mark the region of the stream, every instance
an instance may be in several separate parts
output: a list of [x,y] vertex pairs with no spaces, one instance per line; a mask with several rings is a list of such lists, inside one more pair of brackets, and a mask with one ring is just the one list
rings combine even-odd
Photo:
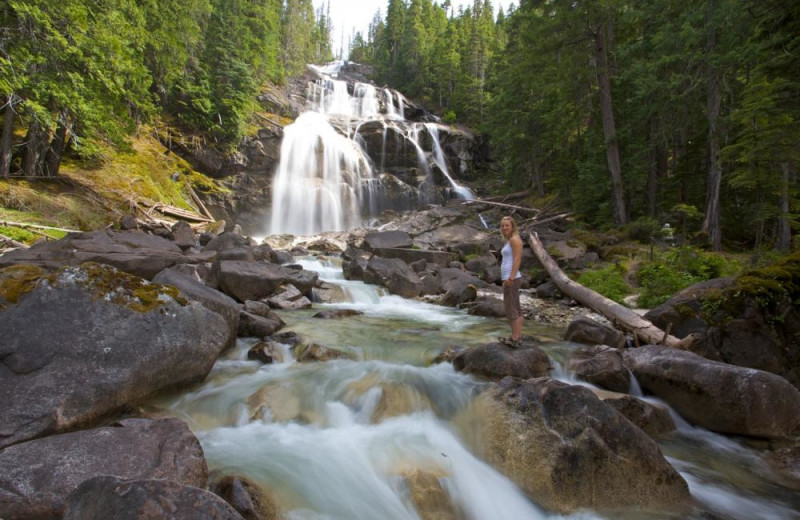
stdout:
[[[460,518],[472,520],[601,519],[649,520],[687,517],[629,510],[608,516],[589,510],[563,516],[547,512],[528,499],[516,485],[471,452],[466,439],[481,419],[470,414],[470,401],[489,384],[454,371],[450,363],[430,364],[449,345],[478,345],[508,334],[505,320],[469,316],[464,311],[385,294],[378,287],[344,279],[336,259],[298,258],[303,267],[319,272],[322,280],[341,286],[349,301],[333,304],[315,304],[313,309],[279,313],[287,325],[282,331],[296,331],[303,339],[350,352],[357,359],[301,364],[293,361],[288,345],[283,347],[284,360],[267,365],[247,360],[247,352],[258,338],[240,339],[236,347],[220,358],[204,383],[187,392],[163,397],[149,406],[161,414],[183,418],[200,438],[211,472],[242,475],[269,488],[288,520],[417,520],[423,518]],[[666,459],[684,476],[698,505],[690,518],[748,520],[800,519],[800,494],[779,485],[757,451],[743,441],[695,428],[676,416],[677,431],[658,441]],[[526,320],[523,334],[534,336],[559,367],[579,345],[562,341],[562,329]],[[434,475],[450,501],[449,507],[429,503],[427,514],[417,510],[408,482],[421,475]],[[322,320],[311,317],[324,308],[358,309],[365,314],[337,320]],[[573,384],[578,383],[558,368],[553,376]]]

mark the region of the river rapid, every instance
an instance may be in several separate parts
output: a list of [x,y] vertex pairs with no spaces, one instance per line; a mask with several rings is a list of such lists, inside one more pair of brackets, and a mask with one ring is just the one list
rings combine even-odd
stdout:
[[[551,514],[538,506],[513,483],[474,454],[475,432],[482,420],[471,412],[470,401],[490,384],[454,371],[450,363],[430,364],[448,345],[476,345],[494,340],[508,332],[504,320],[469,316],[463,311],[384,294],[379,288],[342,278],[340,263],[306,257],[299,262],[320,274],[321,279],[341,286],[348,301],[334,304],[315,304],[313,309],[279,313],[287,325],[283,331],[294,331],[305,340],[349,352],[357,359],[297,364],[287,346],[283,345],[283,359],[267,365],[247,360],[247,351],[258,339],[240,339],[236,347],[218,360],[206,381],[188,392],[162,397],[148,407],[160,414],[184,418],[199,438],[212,473],[242,475],[270,489],[287,520],[407,520],[456,518],[474,520],[600,519],[647,520],[687,518],[686,513],[623,511],[612,514],[584,511],[569,515]],[[678,430],[658,441],[665,457],[684,476],[698,505],[689,518],[747,520],[800,519],[800,494],[781,486],[761,458],[758,448],[740,439],[725,437],[693,427],[676,416]],[[564,329],[526,321],[524,334],[536,337],[556,364],[553,377],[578,385],[561,367],[578,345],[562,341]],[[421,507],[413,483],[433,475],[444,493],[429,494]],[[323,320],[311,317],[324,308],[357,309],[365,314],[337,320]]]

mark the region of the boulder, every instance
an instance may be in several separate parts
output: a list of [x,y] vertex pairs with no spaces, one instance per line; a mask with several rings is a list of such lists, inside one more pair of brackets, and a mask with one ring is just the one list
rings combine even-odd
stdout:
[[[297,288],[290,284],[287,284],[280,287],[278,292],[273,296],[267,299],[269,306],[273,308],[285,310],[294,310],[312,307],[312,302],[300,292]],[[333,286],[327,285],[325,287],[331,287],[331,291]],[[325,299],[319,298],[325,301]]]
[[661,398],[690,422],[720,433],[758,437],[783,438],[800,432],[800,391],[780,376],[766,372],[709,360],[693,353],[667,347],[650,345],[636,349],[630,349],[624,352],[625,363],[634,374],[643,390]]
[[549,357],[540,349],[527,340],[520,348],[514,349],[504,343],[490,343],[469,349],[455,356],[452,361],[453,367],[458,371],[468,373],[491,380],[499,380],[507,376],[518,377],[524,379],[548,375],[551,365]]
[[99,476],[82,482],[68,498],[64,520],[160,520],[245,520],[242,516],[229,504],[216,494],[196,486],[188,486],[175,482],[153,479],[142,479],[126,480],[110,476]]
[[0,395],[0,447],[93,423],[122,408],[136,403],[164,389],[195,383],[204,379],[229,340],[229,327],[222,316],[199,303],[185,301],[175,288],[152,283],[105,265],[85,264],[78,267],[66,267],[51,275],[40,277],[34,287],[18,296],[17,303],[0,310]]
[[487,283],[481,280],[474,275],[461,269],[449,267],[438,269],[437,271],[443,292],[446,292],[454,288],[468,285],[472,285],[479,289],[487,286]]
[[496,298],[479,298],[468,308],[467,313],[471,315],[489,317],[502,318],[506,317],[503,300]]
[[185,221],[182,220],[175,223],[171,228],[175,244],[183,250],[199,246],[199,244],[190,225]]
[[767,371],[783,377],[800,389],[800,349],[796,348],[800,334],[800,306],[796,304],[800,290],[800,253],[794,253],[775,265],[743,275],[737,279],[719,278],[688,287],[644,316],[662,329],[671,325],[671,334],[680,338],[695,335],[688,349],[707,358],[744,367]]
[[105,475],[126,479],[160,479],[190,486],[204,486],[207,478],[207,468],[202,449],[198,441],[183,421],[176,419],[127,419],[108,427],[56,435],[11,446],[0,451],[0,518],[7,520],[28,520],[61,518],[67,498],[82,482],[96,476]]
[[310,292],[318,278],[318,274],[300,269],[294,269],[274,264],[262,262],[228,261],[221,261],[218,267],[218,277],[221,289],[227,294],[241,301],[254,300],[272,296],[282,285],[291,284],[304,294]]
[[321,311],[313,315],[312,318],[325,319],[341,319],[365,314],[361,311],[350,309],[334,309],[330,310]]
[[403,231],[383,231],[370,233],[365,236],[363,247],[368,251],[374,251],[378,249],[391,248],[409,248],[414,244],[409,234]]
[[154,277],[153,281],[163,285],[169,285],[177,288],[183,296],[202,304],[207,308],[215,312],[224,318],[228,325],[229,329],[228,339],[226,343],[227,347],[235,345],[239,323],[241,306],[235,300],[221,292],[207,286],[197,279],[183,274],[172,267],[161,272]]
[[471,284],[461,285],[463,284],[452,284],[451,288],[443,295],[439,301],[440,304],[446,306],[457,307],[467,302],[470,302],[475,300],[477,296],[477,288]]
[[238,333],[238,337],[258,337],[262,338],[273,334],[285,326],[285,322],[273,312],[271,316],[263,316],[243,310],[240,314]]
[[658,437],[675,430],[676,426],[668,408],[662,405],[657,405],[631,395],[599,389],[593,389],[594,393],[605,403],[613,407],[639,428],[652,437]]
[[488,253],[468,260],[465,264],[466,269],[478,275],[483,280],[489,283],[494,283],[500,281],[500,268],[494,255]]
[[578,379],[583,380],[612,391],[625,393],[629,391],[631,383],[629,370],[625,365],[621,351],[601,344],[582,347],[573,353],[567,364],[567,370],[574,373]]
[[601,511],[624,508],[659,509],[674,512],[687,505],[691,498],[687,484],[676,470],[665,460],[656,443],[613,408],[599,400],[589,389],[545,378],[524,380],[508,377],[479,396],[476,405],[484,432],[486,460],[510,478],[539,506],[558,513],[568,513],[585,508]]
[[314,343],[303,345],[295,347],[295,355],[298,362],[328,361],[336,359],[356,359],[353,354],[335,348],[327,347]]
[[215,494],[222,498],[242,515],[245,520],[278,520],[281,516],[279,508],[270,492],[247,478],[235,475],[228,475],[216,479],[211,483],[210,488]]
[[380,285],[385,287],[391,292],[407,298],[413,298],[419,296],[422,291],[422,284],[416,273],[404,262],[398,259],[386,259],[374,256],[368,262],[367,268],[364,272],[364,282]]
[[181,263],[198,263],[214,260],[215,252],[190,255],[184,255],[180,247],[170,240],[136,230],[120,232],[104,229],[88,233],[71,233],[59,240],[40,242],[27,249],[19,249],[0,256],[0,268],[16,264],[30,264],[53,270],[66,265],[78,265],[88,262],[93,262],[111,265],[131,274],[150,279],[165,268]]
[[591,345],[605,345],[615,348],[623,348],[626,344],[626,338],[622,332],[598,322],[584,315],[577,315],[570,323],[565,334],[565,340],[573,342]]

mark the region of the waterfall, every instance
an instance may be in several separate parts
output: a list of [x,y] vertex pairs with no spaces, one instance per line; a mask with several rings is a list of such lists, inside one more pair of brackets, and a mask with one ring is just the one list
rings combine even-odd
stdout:
[[439,129],[437,125],[433,123],[426,123],[425,126],[432,138],[433,144],[433,156],[435,164],[445,176],[451,185],[456,197],[468,200],[472,200],[475,198],[473,192],[468,188],[459,185],[450,175],[446,160],[439,139]]
[[[416,149],[418,163],[426,174],[426,179],[431,177],[431,161],[444,174],[455,197],[469,199],[474,198],[472,192],[455,181],[449,171],[439,138],[439,128],[433,124],[412,123],[405,120],[405,108],[408,104],[401,93],[362,82],[349,83],[339,78],[344,61],[311,68],[321,77],[308,85],[306,96],[306,109],[293,124],[286,127],[273,182],[268,232],[272,234],[286,233],[308,235],[326,231],[341,231],[364,225],[385,209],[408,210],[422,203],[432,202],[429,189],[419,200],[414,194],[416,179],[408,174],[407,157],[396,154],[390,167],[401,170],[399,175],[386,171],[387,135],[390,130],[412,142]],[[427,152],[420,144],[420,126],[427,129],[434,147]],[[372,143],[372,159],[367,152],[367,144]],[[376,127],[383,131],[376,139]],[[365,139],[364,134],[373,137],[372,141]]]

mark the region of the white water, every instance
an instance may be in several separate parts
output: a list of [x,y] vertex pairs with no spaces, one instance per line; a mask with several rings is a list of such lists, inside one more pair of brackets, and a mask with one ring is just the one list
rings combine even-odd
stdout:
[[[410,196],[407,201],[387,198],[382,184],[387,132],[391,129],[411,141],[418,151],[418,161],[430,175],[430,160],[444,173],[456,198],[474,198],[472,192],[455,181],[449,171],[439,138],[439,128],[434,124],[409,123],[404,119],[406,101],[400,93],[386,88],[378,89],[373,85],[356,81],[349,92],[347,82],[336,79],[344,62],[336,62],[323,67],[312,67],[322,77],[308,87],[306,111],[292,124],[285,128],[278,164],[272,186],[271,213],[267,229],[270,234],[286,233],[308,235],[326,231],[339,231],[359,227],[388,207],[402,211],[417,203]],[[371,161],[359,132],[364,124],[372,121],[380,122],[384,129],[380,160]],[[432,138],[432,149],[426,152],[420,145],[420,127],[425,128]],[[408,134],[401,129],[407,126],[411,128]]]

